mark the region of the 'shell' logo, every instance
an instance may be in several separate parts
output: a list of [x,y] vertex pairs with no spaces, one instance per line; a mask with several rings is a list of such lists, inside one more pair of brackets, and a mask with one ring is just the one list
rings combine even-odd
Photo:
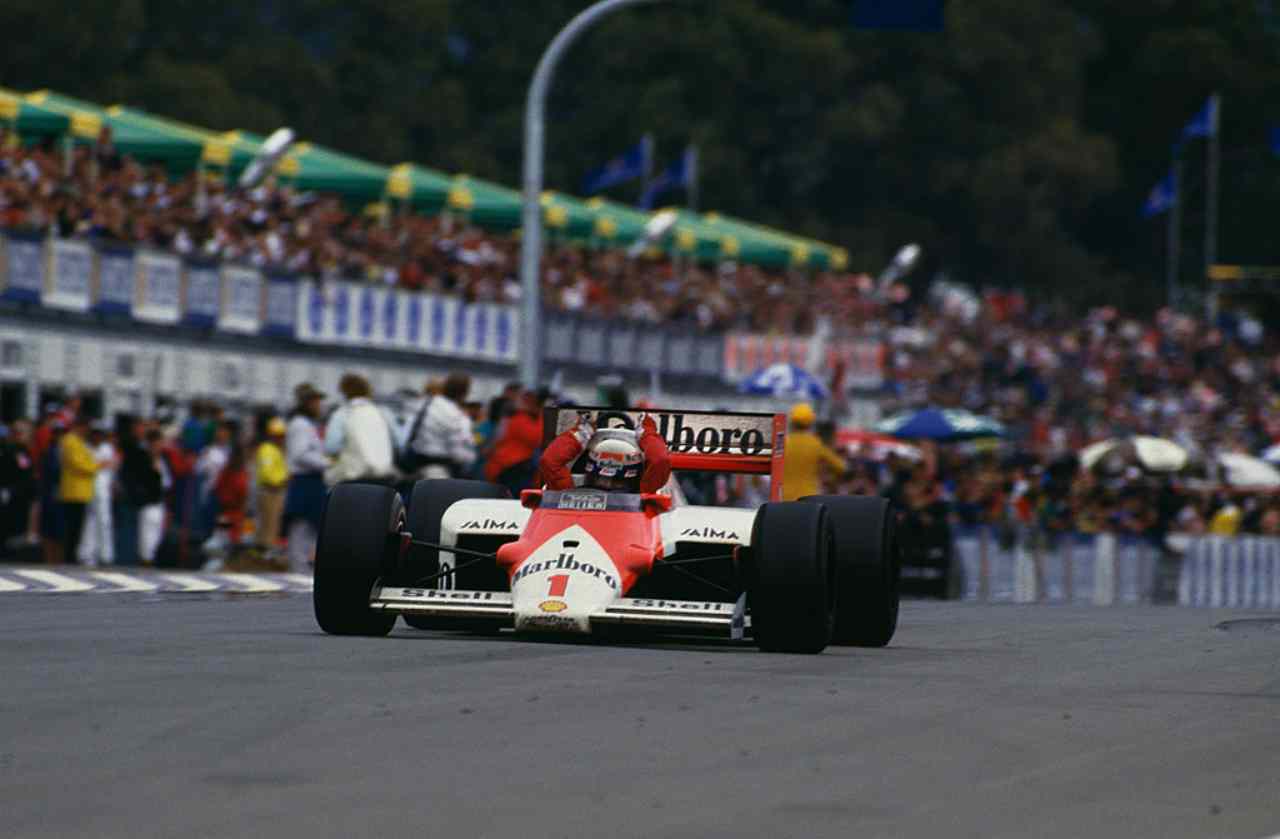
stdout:
[[731,530],[722,530],[712,527],[707,526],[699,528],[686,528],[681,532],[681,536],[688,537],[711,539],[738,540],[740,538],[737,533]]

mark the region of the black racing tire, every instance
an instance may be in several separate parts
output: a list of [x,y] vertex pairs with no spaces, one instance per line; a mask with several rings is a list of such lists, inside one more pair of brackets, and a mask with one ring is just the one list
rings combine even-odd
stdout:
[[896,632],[899,611],[901,562],[896,533],[896,519],[889,501],[880,497],[820,495],[801,498],[802,502],[819,503],[827,508],[836,546],[837,578],[837,607],[833,644],[867,647],[885,647]]
[[775,502],[762,505],[755,516],[751,545],[751,569],[748,583],[747,598],[755,641],[763,651],[812,654],[821,652],[831,641],[836,611],[837,569],[834,554],[834,540],[826,507],[820,504],[797,502]]
[[[510,499],[510,493],[505,487],[481,481],[456,479],[424,479],[414,483],[410,496],[407,518],[407,528],[416,540],[438,543],[441,536],[441,519],[447,508],[457,501],[469,499]],[[411,545],[402,560],[396,577],[406,585],[412,585],[418,580],[439,572],[439,550]],[[410,627],[423,630],[459,627],[457,621],[442,621],[426,616],[404,614],[404,622]],[[481,631],[488,631],[490,627],[482,625],[476,628]],[[438,588],[437,581],[427,587]],[[459,589],[466,586],[454,585]]]
[[370,609],[369,598],[374,585],[394,567],[399,547],[399,533],[404,529],[405,515],[403,502],[392,487],[376,484],[352,482],[336,485],[328,496],[321,523],[317,545],[313,589],[313,602],[316,619],[323,631],[334,635],[386,636],[395,624],[396,612]]

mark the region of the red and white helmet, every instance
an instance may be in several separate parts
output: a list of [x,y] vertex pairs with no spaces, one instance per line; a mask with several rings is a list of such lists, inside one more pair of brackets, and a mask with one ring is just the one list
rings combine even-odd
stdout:
[[635,432],[627,429],[605,429],[595,433],[587,446],[584,473],[584,486],[611,491],[630,492],[639,492],[644,456],[638,444]]

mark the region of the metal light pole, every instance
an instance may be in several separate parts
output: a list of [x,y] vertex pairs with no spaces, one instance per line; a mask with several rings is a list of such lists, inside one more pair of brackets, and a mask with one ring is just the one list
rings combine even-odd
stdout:
[[576,16],[557,34],[541,57],[531,81],[527,98],[525,121],[521,267],[522,311],[520,372],[522,384],[529,389],[539,386],[542,348],[542,319],[539,269],[542,246],[542,225],[540,199],[543,183],[545,100],[560,59],[581,34],[605,16],[620,9],[662,0],[601,0]]

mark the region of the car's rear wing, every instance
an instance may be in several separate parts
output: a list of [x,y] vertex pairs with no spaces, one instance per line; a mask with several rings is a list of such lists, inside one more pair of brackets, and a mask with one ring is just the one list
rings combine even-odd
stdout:
[[653,417],[670,450],[672,468],[676,470],[763,474],[771,475],[771,498],[780,499],[786,424],[784,414],[778,413],[712,412],[660,409],[624,411],[590,406],[563,406],[543,409],[543,442],[544,448],[557,435],[573,427],[581,413],[590,413],[598,428],[621,427],[636,428],[642,414],[647,413]]

